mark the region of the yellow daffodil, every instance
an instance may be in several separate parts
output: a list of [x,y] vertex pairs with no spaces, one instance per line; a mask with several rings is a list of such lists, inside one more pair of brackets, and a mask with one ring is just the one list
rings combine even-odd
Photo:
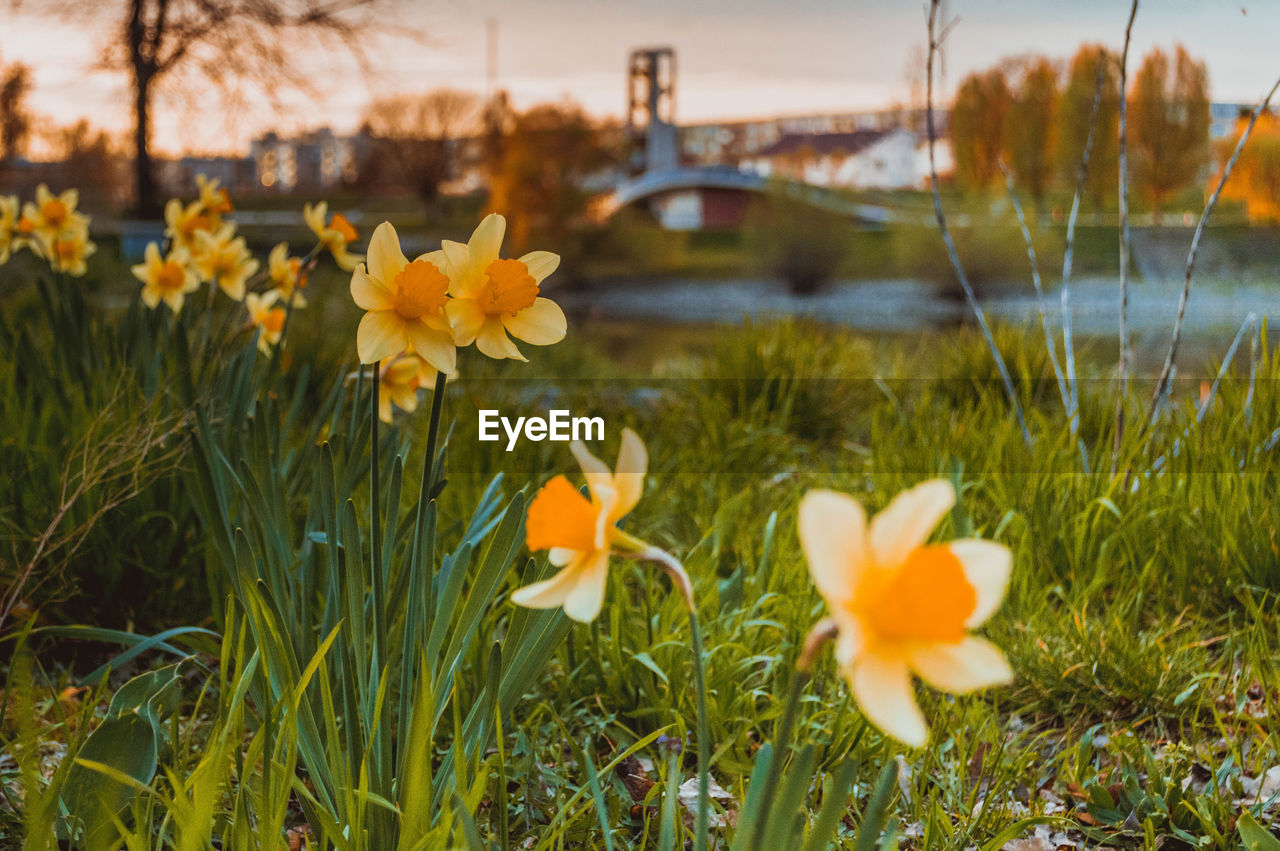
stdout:
[[291,298],[293,306],[297,308],[306,307],[307,303],[301,291],[307,285],[307,276],[301,269],[301,258],[289,257],[287,243],[282,242],[274,246],[268,256],[268,276],[273,287],[278,290],[283,301],[288,304]]
[[534,345],[549,345],[560,341],[565,336],[567,324],[562,310],[552,301],[539,295],[541,282],[559,267],[560,257],[550,252],[536,250],[517,259],[502,259],[499,255],[506,224],[502,215],[490,214],[477,227],[467,244],[445,240],[441,245],[449,263],[450,293],[452,297],[447,310],[458,346],[466,346],[473,342],[482,353],[492,358],[526,360],[507,334]]
[[201,173],[196,175],[196,180],[199,192],[199,203],[206,214],[215,217],[232,212],[233,208],[226,189],[219,188],[220,180],[216,178],[210,179]]
[[974,538],[929,546],[926,542],[932,530],[956,502],[953,486],[945,480],[931,480],[901,494],[867,524],[864,509],[853,497],[830,491],[810,491],[799,507],[799,535],[814,583],[826,601],[836,633],[836,659],[867,719],[887,734],[911,746],[920,747],[927,741],[927,726],[913,695],[912,673],[940,690],[958,694],[1009,682],[1013,674],[1001,651],[993,644],[969,633],[992,616],[1006,593],[1012,565],[1010,550],[999,544]]
[[347,252],[348,245],[359,237],[351,223],[341,213],[335,213],[329,220],[327,202],[320,202],[316,205],[306,204],[303,212],[304,220],[322,245],[331,253],[339,267],[348,271],[354,270],[363,258],[359,255]]
[[410,263],[401,250],[396,232],[390,223],[384,222],[376,228],[370,240],[367,261],[354,268],[351,283],[352,297],[358,306],[367,311],[358,328],[357,339],[358,354],[362,363],[378,362],[409,351],[420,356],[441,372],[451,375],[456,369],[456,348],[446,312],[447,293],[450,281],[442,269],[446,262],[442,251],[423,254]]
[[270,354],[272,346],[278,344],[282,335],[286,318],[286,310],[276,304],[281,294],[276,290],[271,290],[263,294],[250,293],[245,296],[244,302],[249,314],[251,324],[258,329],[258,348],[265,354]]
[[179,199],[170,199],[165,206],[164,214],[166,223],[165,235],[174,243],[192,253],[198,252],[197,234],[201,232],[211,232],[216,228],[212,218],[205,210],[201,202],[197,201],[184,205]]
[[531,550],[549,549],[549,562],[562,569],[549,579],[516,590],[511,597],[516,604],[533,608],[563,607],[566,616],[581,623],[593,620],[601,609],[606,584],[609,556],[614,553],[637,554],[645,545],[618,529],[616,523],[633,509],[641,496],[648,457],[643,443],[633,431],[624,428],[616,466],[613,472],[576,440],[569,446],[585,475],[591,499],[583,496],[564,474],[554,477],[539,491],[530,504],[526,524],[527,544]]
[[89,240],[87,229],[78,229],[58,236],[45,245],[45,253],[52,267],[56,271],[68,274],[75,277],[83,276],[87,270],[86,259],[96,251],[96,245]]
[[0,196],[0,265],[7,263],[13,251],[19,247],[18,232],[19,202],[17,196]]
[[409,414],[417,409],[418,401],[418,390],[423,387],[422,378],[425,372],[432,376],[432,384],[425,386],[434,386],[435,371],[415,354],[405,354],[380,364],[379,397],[379,419],[387,423],[392,423],[392,404]]
[[51,244],[55,239],[72,234],[80,230],[88,230],[89,218],[75,211],[78,201],[78,190],[69,189],[55,196],[44,183],[37,186],[35,202],[27,202],[23,209],[23,217],[28,233],[38,237],[47,245]]
[[144,263],[132,267],[132,272],[143,284],[141,295],[143,301],[149,308],[155,308],[163,300],[175,314],[181,310],[186,294],[196,291],[200,284],[194,273],[190,269],[190,259],[185,250],[179,247],[172,248],[167,256],[161,257],[158,246],[154,243],[149,243],[145,252]]
[[196,270],[202,281],[215,281],[222,291],[236,301],[244,300],[246,280],[259,269],[259,262],[251,256],[243,237],[234,237],[235,224],[228,222],[212,233],[205,231],[196,231],[197,252],[194,259]]

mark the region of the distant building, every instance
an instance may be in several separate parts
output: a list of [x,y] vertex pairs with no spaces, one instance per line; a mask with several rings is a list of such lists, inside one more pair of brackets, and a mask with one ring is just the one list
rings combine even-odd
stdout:
[[221,186],[234,194],[254,190],[256,186],[254,161],[249,157],[234,157],[220,156],[212,157],[187,156],[177,159],[163,159],[156,162],[156,178],[165,197],[191,198],[195,191],[197,174],[203,174],[209,178],[218,180]]
[[921,186],[924,176],[921,172],[916,134],[904,128],[888,130],[861,129],[850,132],[804,133],[786,133],[774,143],[746,159],[741,165],[764,176],[793,180],[824,187],[866,189],[901,189]]
[[284,192],[300,192],[327,190],[354,180],[363,156],[370,143],[367,134],[362,133],[351,136],[337,136],[328,126],[290,138],[284,138],[272,132],[251,142],[251,154],[257,183],[262,190]]
[[1209,138],[1214,141],[1232,136],[1236,132],[1238,120],[1242,115],[1246,117],[1252,113],[1254,105],[1231,103],[1210,103],[1210,119]]

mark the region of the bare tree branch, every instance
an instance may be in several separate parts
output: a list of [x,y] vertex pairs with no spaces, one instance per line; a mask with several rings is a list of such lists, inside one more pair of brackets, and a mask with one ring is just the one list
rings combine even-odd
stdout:
[[1120,286],[1118,388],[1116,417],[1115,448],[1118,454],[1125,428],[1125,406],[1128,384],[1129,354],[1129,334],[1127,325],[1128,277],[1130,261],[1130,231],[1128,209],[1128,184],[1126,142],[1127,63],[1133,26],[1140,0],[1133,0],[1125,31],[1124,44],[1120,62],[1119,95],[1119,146]]

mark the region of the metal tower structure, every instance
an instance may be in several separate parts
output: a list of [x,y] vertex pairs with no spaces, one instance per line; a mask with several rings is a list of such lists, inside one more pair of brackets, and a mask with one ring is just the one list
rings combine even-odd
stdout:
[[672,171],[679,166],[677,131],[674,119],[676,66],[674,49],[670,47],[633,49],[629,59],[628,104],[628,128],[635,147],[632,163],[632,173],[646,173]]

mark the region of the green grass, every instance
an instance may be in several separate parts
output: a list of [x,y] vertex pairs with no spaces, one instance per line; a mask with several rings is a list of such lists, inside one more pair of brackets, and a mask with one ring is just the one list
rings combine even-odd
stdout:
[[[0,365],[0,419],[6,438],[5,549],[22,555],[56,504],[65,446],[99,434],[169,433],[127,498],[95,517],[92,488],[75,510],[91,520],[82,543],[31,602],[37,627],[79,622],[152,634],[169,625],[205,626],[104,671],[97,666],[118,650],[105,632],[9,629],[0,768],[0,842],[41,848],[59,822],[57,799],[79,789],[113,789],[130,848],[248,847],[286,847],[285,831],[303,826],[334,847],[378,847],[379,838],[417,836],[422,847],[494,845],[504,848],[672,847],[689,833],[674,788],[695,776],[695,697],[687,628],[678,596],[653,568],[615,560],[602,617],[586,626],[512,607],[509,591],[550,568],[521,547],[522,502],[551,474],[577,472],[565,446],[523,442],[513,452],[475,439],[478,407],[525,415],[556,406],[607,419],[609,458],[624,424],[644,436],[652,459],[644,496],[626,528],[680,556],[692,577],[706,646],[713,779],[730,794],[718,806],[736,812],[781,719],[793,663],[808,628],[824,614],[796,541],[796,504],[809,487],[844,489],[877,511],[899,490],[936,475],[959,482],[963,506],[937,530],[940,539],[971,532],[1007,544],[1016,558],[1009,598],[984,633],[1005,649],[1018,676],[1012,686],[962,698],[919,691],[934,737],[927,749],[909,752],[865,725],[827,653],[800,701],[791,784],[808,831],[827,816],[843,847],[853,848],[878,777],[900,757],[887,845],[908,848],[997,848],[1040,827],[1088,846],[1241,848],[1251,815],[1267,826],[1275,815],[1256,781],[1280,762],[1276,666],[1280,645],[1280,511],[1273,431],[1280,422],[1280,364],[1265,344],[1252,394],[1241,365],[1197,427],[1193,399],[1179,397],[1148,436],[1138,436],[1145,388],[1135,386],[1118,451],[1108,363],[1085,363],[1079,445],[1070,435],[1041,341],[1013,329],[998,330],[1036,443],[1024,446],[981,339],[964,329],[921,340],[872,340],[805,322],[685,331],[680,346],[622,326],[575,320],[564,344],[529,351],[530,364],[496,363],[465,352],[461,378],[446,389],[438,500],[420,499],[430,431],[425,408],[380,433],[379,493],[389,526],[373,568],[366,389],[348,381],[356,316],[339,273],[315,279],[312,308],[294,315],[280,364],[256,355],[245,335],[205,348],[198,317],[178,331],[109,296],[131,290],[105,275],[82,301],[68,280],[48,303],[32,295],[30,278],[10,281]],[[108,737],[156,745],[150,763],[89,759]],[[150,669],[163,673],[124,689],[125,681]],[[58,696],[84,680],[85,694]]]

